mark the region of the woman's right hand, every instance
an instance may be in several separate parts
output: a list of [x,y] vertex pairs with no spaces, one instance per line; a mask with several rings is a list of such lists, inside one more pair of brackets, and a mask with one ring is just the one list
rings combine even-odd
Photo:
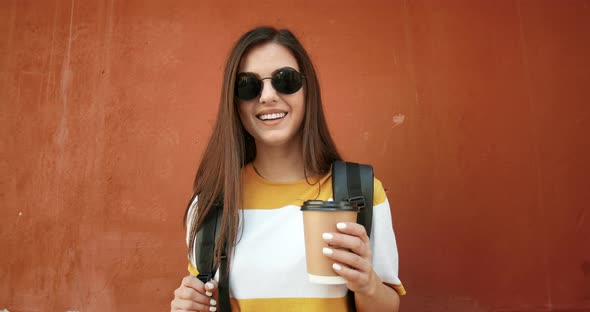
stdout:
[[190,275],[183,278],[180,286],[174,292],[174,298],[171,303],[171,311],[202,312],[213,311],[217,311],[216,304],[217,304],[218,292],[217,282],[214,280],[204,283],[194,276]]

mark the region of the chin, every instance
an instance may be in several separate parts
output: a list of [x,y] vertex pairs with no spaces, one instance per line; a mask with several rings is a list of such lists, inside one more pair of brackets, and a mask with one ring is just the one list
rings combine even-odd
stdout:
[[263,145],[269,146],[276,147],[287,145],[292,143],[296,141],[294,136],[280,135],[274,135],[272,136],[262,136],[257,140],[256,141],[257,145],[259,143]]

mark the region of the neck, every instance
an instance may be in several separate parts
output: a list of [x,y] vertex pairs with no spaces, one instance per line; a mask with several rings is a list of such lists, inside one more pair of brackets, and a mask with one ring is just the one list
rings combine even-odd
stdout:
[[262,177],[268,180],[276,182],[291,182],[303,179],[305,178],[301,143],[299,140],[297,143],[289,144],[285,146],[266,146],[257,144],[256,151],[256,157],[253,162],[254,170]]

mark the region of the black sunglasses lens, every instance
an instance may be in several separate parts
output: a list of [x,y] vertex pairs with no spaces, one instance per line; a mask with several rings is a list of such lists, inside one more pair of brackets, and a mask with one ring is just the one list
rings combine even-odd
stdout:
[[286,68],[279,70],[272,75],[272,84],[275,89],[279,92],[285,94],[293,94],[301,89],[303,80],[303,76],[299,73],[293,69]]
[[235,93],[237,97],[243,100],[249,100],[253,99],[259,95],[261,90],[261,83],[255,75],[249,74],[240,74],[237,79],[235,89]]

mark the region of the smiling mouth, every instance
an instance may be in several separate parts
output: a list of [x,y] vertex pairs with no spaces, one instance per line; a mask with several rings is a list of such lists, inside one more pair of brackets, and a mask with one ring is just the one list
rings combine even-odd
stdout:
[[274,120],[280,119],[284,118],[287,114],[286,112],[282,112],[282,113],[261,114],[256,116],[257,118],[263,121]]

